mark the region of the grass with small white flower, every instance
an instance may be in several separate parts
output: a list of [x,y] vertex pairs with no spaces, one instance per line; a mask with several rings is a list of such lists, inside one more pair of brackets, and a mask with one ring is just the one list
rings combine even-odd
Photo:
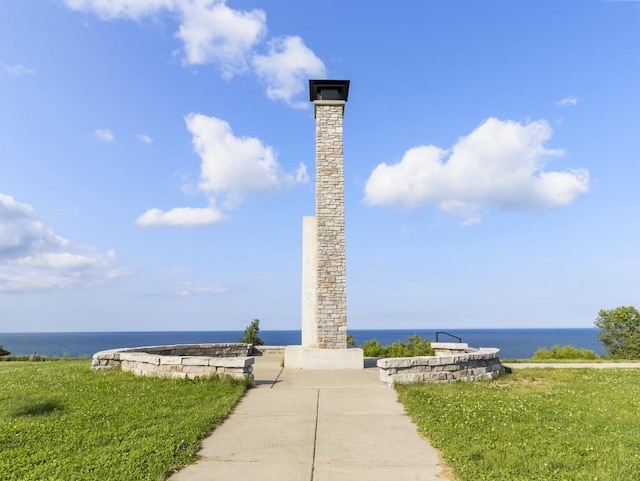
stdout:
[[195,461],[200,440],[225,418],[244,393],[248,385],[244,382],[217,378],[202,380],[176,380],[138,377],[120,371],[92,372],[88,360],[61,360],[54,362],[0,362],[0,479],[5,481],[22,480],[52,481],[67,480],[116,480],[120,481],[163,480],[175,469]]
[[502,480],[519,481],[636,481],[640,472],[640,369],[525,369],[515,371],[495,380],[468,383],[396,385],[401,401],[421,432],[441,451],[446,462],[460,481]]

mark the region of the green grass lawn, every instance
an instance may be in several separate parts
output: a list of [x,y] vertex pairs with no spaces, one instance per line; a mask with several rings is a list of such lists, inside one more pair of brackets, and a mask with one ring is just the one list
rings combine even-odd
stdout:
[[422,433],[441,451],[445,459],[460,481],[497,480],[568,481],[572,480],[607,481],[630,481],[640,479],[640,369],[523,369],[494,380],[468,383],[400,385],[396,387],[402,402]]
[[4,481],[17,480],[114,480],[164,480],[174,469],[195,461],[200,439],[208,434],[214,426],[221,422],[242,396],[247,386],[245,382],[219,379],[189,381],[138,377],[119,371],[94,373],[90,369],[90,361],[66,360],[51,362],[14,362],[0,363],[0,479]]

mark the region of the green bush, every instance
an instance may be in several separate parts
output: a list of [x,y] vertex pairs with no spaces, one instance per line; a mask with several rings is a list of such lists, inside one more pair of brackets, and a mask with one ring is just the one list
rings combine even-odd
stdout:
[[74,359],[77,360],[87,360],[90,358],[88,356],[84,355],[74,358],[70,358],[69,356],[52,356],[52,357],[41,355],[35,353],[28,355],[12,355],[0,356],[0,362],[14,362],[18,361],[23,362],[41,362],[58,361]]
[[600,329],[598,340],[603,343],[608,357],[623,359],[640,359],[640,313],[633,306],[623,306],[609,310],[600,310],[594,325]]
[[429,356],[434,355],[434,351],[431,347],[431,341],[427,339],[422,339],[417,333],[408,338],[406,343],[399,341],[390,345],[383,346],[376,338],[368,341],[364,341],[361,347],[365,357],[376,357],[380,358],[399,357]]
[[354,336],[353,335],[351,332],[347,332],[347,346],[354,346],[356,345]]
[[2,345],[0,345],[0,356],[6,356],[10,355],[10,352],[4,349]]
[[383,355],[385,347],[375,338],[368,341],[364,341],[361,346],[363,353],[365,357],[386,357]]
[[579,360],[589,360],[598,359],[599,357],[594,351],[584,348],[577,348],[571,345],[564,346],[554,345],[550,350],[546,348],[542,348],[536,351],[532,357],[533,360],[568,360],[572,359]]
[[11,355],[1,356],[0,359],[1,362],[24,361],[34,362],[51,361],[55,361],[61,358],[50,358],[45,356],[41,356],[36,354],[31,355]]
[[259,319],[255,318],[250,324],[244,331],[244,336],[237,341],[241,343],[251,344],[255,346],[263,345],[264,344],[263,340],[259,336]]

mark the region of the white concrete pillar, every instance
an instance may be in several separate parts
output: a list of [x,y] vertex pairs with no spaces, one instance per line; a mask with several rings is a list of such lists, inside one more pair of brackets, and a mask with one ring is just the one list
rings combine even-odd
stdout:
[[315,320],[317,277],[317,239],[316,218],[313,216],[303,216],[302,277],[302,347],[318,348],[316,318]]

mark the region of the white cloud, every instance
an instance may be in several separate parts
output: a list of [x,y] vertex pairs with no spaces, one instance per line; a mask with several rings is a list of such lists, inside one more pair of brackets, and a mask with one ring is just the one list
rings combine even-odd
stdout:
[[61,248],[67,245],[68,241],[62,237],[56,235],[50,230],[45,228],[41,222],[36,218],[33,208],[29,205],[15,201],[11,196],[0,193],[0,261],[11,259],[31,254],[35,252]]
[[204,285],[192,283],[179,283],[177,287],[177,294],[181,296],[188,296],[200,294],[214,294],[214,295],[227,293],[232,289],[226,286],[216,285]]
[[109,264],[113,254],[109,253],[105,257],[98,255],[90,255],[74,254],[66,252],[59,253],[57,252],[38,253],[33,256],[28,256],[17,259],[16,264],[26,265],[61,271],[76,271],[96,267],[101,267]]
[[262,10],[242,11],[232,9],[227,6],[224,1],[214,1],[198,0],[194,2],[179,1],[177,4],[183,19],[176,36],[184,42],[186,64],[199,65],[210,63],[216,64],[225,78],[230,78],[235,74],[244,72],[248,70],[248,56],[256,44],[260,42],[266,32],[266,15]]
[[205,208],[200,208],[184,207],[171,209],[170,211],[166,212],[156,208],[148,210],[137,219],[136,224],[142,227],[156,226],[195,227],[221,222],[229,219],[213,205]]
[[0,221],[5,221],[10,219],[23,218],[31,218],[35,213],[34,209],[30,205],[18,202],[11,196],[0,193]]
[[260,78],[268,82],[267,96],[274,100],[281,100],[290,105],[297,108],[306,107],[308,102],[292,101],[294,97],[305,91],[305,81],[310,78],[325,78],[327,73],[325,65],[304,43],[299,36],[288,36],[272,39],[269,43],[269,55],[256,55],[253,60],[256,72]]
[[107,279],[117,279],[117,278],[133,276],[134,275],[134,271],[128,268],[115,268],[117,269],[112,269],[107,271],[106,274]]
[[297,173],[291,174],[285,173],[277,161],[277,155],[272,147],[264,144],[256,137],[236,137],[229,124],[220,119],[193,112],[185,117],[186,124],[193,137],[194,150],[201,158],[201,179],[199,185],[201,190],[215,196],[226,194],[226,205],[236,205],[246,194],[272,192],[294,185],[306,178],[306,167],[299,167]]
[[143,143],[149,144],[153,143],[154,139],[148,135],[146,134],[136,134],[135,137],[138,140]]
[[64,0],[64,2],[70,9],[80,11],[94,11],[102,20],[112,20],[117,18],[121,18],[137,20],[142,17],[152,15],[164,10],[173,10],[177,4],[182,3],[180,0]]
[[105,21],[120,18],[137,20],[143,17],[168,13],[177,19],[179,25],[175,36],[182,41],[185,65],[214,64],[225,79],[253,70],[259,78],[267,83],[267,94],[270,99],[281,100],[294,107],[307,107],[309,102],[296,102],[292,98],[305,90],[308,77],[326,77],[325,65],[304,43],[300,37],[294,36],[277,37],[269,42],[269,54],[259,56],[255,50],[265,38],[267,30],[265,11],[258,9],[247,11],[230,8],[224,0],[63,0],[67,7],[77,11],[93,12]]
[[166,212],[156,208],[148,210],[137,219],[136,224],[143,227],[161,225],[185,227],[193,227],[225,221],[229,219],[218,206],[221,199],[223,209],[229,210],[238,206],[248,194],[273,193],[300,183],[309,182],[306,167],[301,162],[294,173],[286,173],[277,161],[277,156],[273,148],[264,144],[256,137],[236,137],[229,124],[223,120],[197,113],[191,113],[185,117],[187,128],[192,135],[194,149],[201,159],[201,172],[198,189],[209,197],[209,206],[205,208],[182,207],[172,209]]
[[0,293],[4,292],[9,293],[17,293],[37,291],[78,287],[83,287],[87,285],[83,280],[76,277],[59,275],[34,271],[12,275],[0,274]]
[[10,65],[2,63],[2,68],[10,75],[14,77],[20,77],[26,75],[35,75],[36,71],[32,69],[26,67],[20,64]]
[[230,78],[235,74],[245,72],[248,68],[248,58],[256,44],[262,40],[266,32],[266,16],[264,11],[257,9],[246,11],[232,9],[226,5],[226,0],[64,0],[68,8],[78,11],[93,12],[103,20],[113,20],[119,18],[135,20],[167,12],[178,18],[179,26],[175,36],[182,41],[184,49],[184,62],[189,65],[215,64],[225,78]]
[[589,190],[589,172],[583,169],[576,169],[563,172],[545,171],[544,167],[550,159],[563,155],[563,150],[545,148],[543,144],[551,138],[552,130],[548,123],[543,120],[523,124],[513,121],[506,121],[490,118],[484,122],[468,136],[460,138],[450,151],[433,146],[424,146],[413,148],[406,152],[400,162],[391,165],[383,163],[376,167],[366,183],[364,200],[367,204],[411,208],[427,203],[435,203],[439,209],[463,217],[465,225],[480,221],[480,212],[485,209],[520,210],[550,208],[564,206]]
[[309,178],[306,165],[301,162],[295,172],[295,176],[294,176],[296,184],[297,183],[308,183],[309,179]]
[[103,142],[113,142],[115,139],[115,137],[111,130],[107,129],[96,129],[94,132],[95,137],[99,140]]
[[50,229],[46,229],[30,205],[18,202],[13,197],[0,193],[0,263],[2,270],[0,277],[0,292],[19,292],[59,288],[84,287],[100,284],[109,278],[107,270],[112,266],[116,259],[113,251],[102,253],[91,247],[71,246],[69,241],[53,233]]
[[571,96],[564,98],[556,103],[556,106],[576,106],[578,102],[578,99],[574,96]]

